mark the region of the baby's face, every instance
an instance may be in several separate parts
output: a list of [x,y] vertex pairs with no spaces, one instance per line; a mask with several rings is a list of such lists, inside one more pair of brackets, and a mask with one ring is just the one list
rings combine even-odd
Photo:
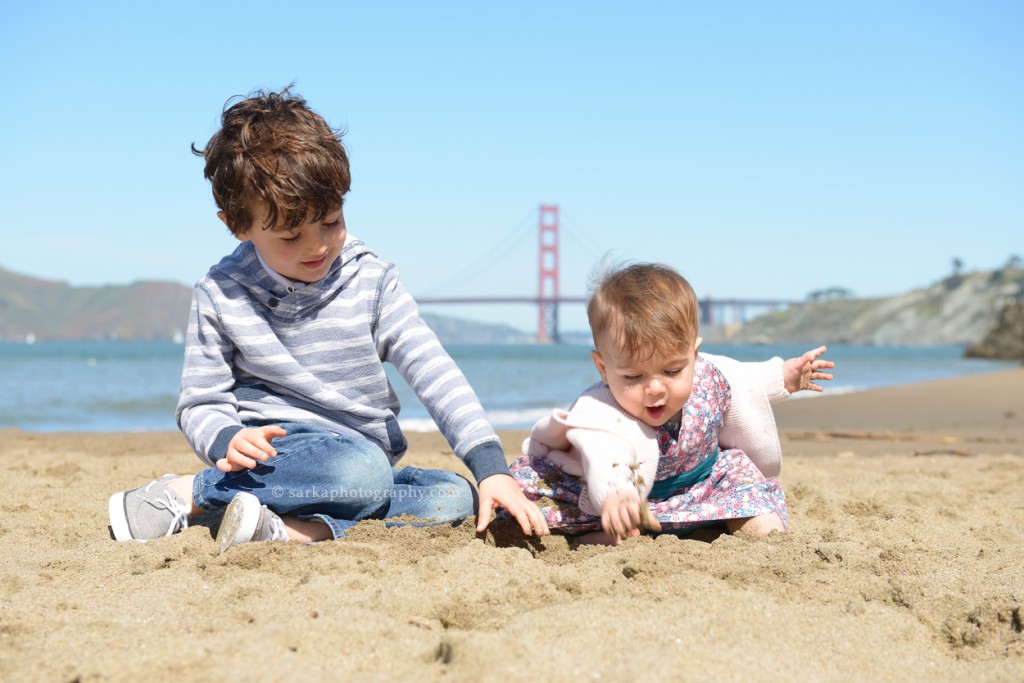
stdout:
[[693,344],[683,344],[674,352],[667,354],[655,354],[646,360],[640,361],[625,357],[617,343],[605,337],[599,342],[597,350],[591,353],[599,373],[621,408],[637,419],[652,427],[659,427],[679,413],[692,392],[694,365],[700,341],[698,337]]

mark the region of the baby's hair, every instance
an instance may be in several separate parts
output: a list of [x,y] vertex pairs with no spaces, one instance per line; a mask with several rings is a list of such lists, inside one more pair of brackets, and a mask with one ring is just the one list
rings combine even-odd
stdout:
[[238,97],[229,99],[223,112],[221,129],[213,135],[205,149],[192,148],[193,153],[205,158],[204,176],[211,181],[215,201],[226,216],[229,229],[237,236],[248,232],[253,222],[252,205],[258,201],[268,208],[266,229],[280,226],[293,230],[307,222],[319,221],[338,208],[351,183],[348,157],[341,141],[343,131],[332,129],[321,116],[310,109],[304,99],[290,92],[290,85],[278,92],[255,91],[245,98],[232,104]]
[[626,357],[639,363],[655,355],[669,355],[678,351],[680,346],[692,344],[698,335],[699,302],[688,281],[671,268],[662,264],[640,263],[606,268],[594,278],[591,295],[586,308],[595,344],[601,339],[610,336]]

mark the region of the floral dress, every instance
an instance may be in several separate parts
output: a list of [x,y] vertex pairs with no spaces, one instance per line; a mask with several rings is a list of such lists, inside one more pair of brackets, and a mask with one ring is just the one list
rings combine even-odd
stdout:
[[[654,491],[663,491],[666,483],[713,463],[706,478],[656,497],[653,491],[649,501],[650,512],[660,523],[663,531],[682,531],[729,519],[747,518],[775,512],[789,526],[784,494],[776,478],[766,478],[741,449],[719,450],[718,434],[730,402],[730,388],[725,378],[715,366],[698,356],[694,370],[693,390],[681,413],[681,422],[670,422],[656,429],[660,452]],[[511,472],[527,498],[537,503],[552,530],[570,534],[600,530],[600,518],[583,512],[578,508],[582,483],[578,478],[568,475],[544,456],[521,456],[510,465]]]

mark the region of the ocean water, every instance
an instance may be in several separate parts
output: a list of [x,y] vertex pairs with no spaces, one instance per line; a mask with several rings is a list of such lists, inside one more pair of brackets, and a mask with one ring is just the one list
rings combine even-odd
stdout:
[[[171,343],[101,342],[40,342],[33,344],[0,342],[0,428],[18,428],[31,431],[136,431],[176,429],[174,415],[184,347]],[[565,407],[582,389],[598,379],[586,346],[508,346],[454,345],[447,348],[471,382],[494,425],[499,428],[528,428],[536,419],[556,407]],[[827,392],[836,393],[993,371],[1019,366],[1019,362],[963,359],[961,347],[873,347],[833,346],[826,356],[837,362],[834,381],[825,384]],[[391,366],[386,366],[403,406],[400,420],[405,430],[418,431],[435,429],[429,415]],[[801,354],[806,346],[774,345],[706,345],[706,351],[745,360],[761,360],[777,355],[786,358]],[[814,398],[808,391],[798,396]]]

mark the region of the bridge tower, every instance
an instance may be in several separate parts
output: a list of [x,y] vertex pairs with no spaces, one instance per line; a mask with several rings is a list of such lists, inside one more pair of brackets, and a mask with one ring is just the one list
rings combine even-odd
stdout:
[[539,276],[538,299],[538,341],[542,343],[555,343],[559,342],[558,321],[559,278],[559,205],[543,205],[539,206]]

